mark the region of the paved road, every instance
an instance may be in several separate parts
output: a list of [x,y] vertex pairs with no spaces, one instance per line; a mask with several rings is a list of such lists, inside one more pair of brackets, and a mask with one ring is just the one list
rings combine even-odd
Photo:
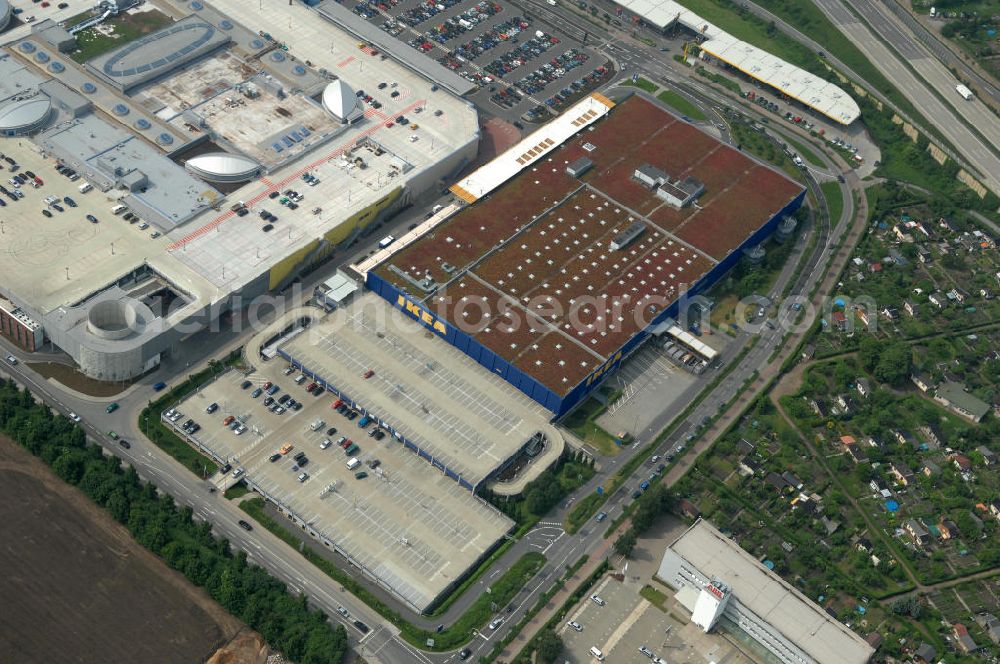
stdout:
[[[397,631],[307,562],[296,551],[260,528],[248,534],[236,525],[242,514],[236,506],[207,491],[209,486],[152,445],[135,430],[137,414],[153,395],[150,386],[167,374],[183,374],[195,370],[210,357],[218,357],[243,342],[246,334],[224,333],[194,335],[185,345],[185,356],[180,359],[168,360],[163,370],[115,399],[123,406],[110,416],[103,411],[108,400],[83,399],[63,392],[21,364],[15,369],[17,377],[61,412],[76,411],[84,418],[89,433],[110,451],[136,467],[140,475],[177,498],[180,503],[191,506],[198,517],[212,522],[217,534],[230,540],[236,547],[246,550],[254,560],[297,591],[307,590],[311,601],[334,619],[343,622],[336,611],[340,605],[375,629],[362,640],[356,629],[348,625],[354,647],[369,659],[396,664],[454,660],[455,653],[432,655],[419,653],[399,639]],[[562,532],[561,524],[572,505],[572,499],[560,507],[509,552],[482,582],[486,584],[526,550],[543,550],[550,562],[515,600],[506,624],[496,633],[475,639],[472,646],[475,650],[490,650],[494,639],[503,635],[524,608],[533,604],[535,596],[556,579],[565,565],[571,564],[583,554],[604,550],[603,528],[589,525],[571,537]],[[729,400],[738,385],[764,362],[782,340],[777,333],[765,335],[723,388],[708,396],[679,431],[684,432],[706,415],[714,415],[722,404]],[[594,480],[576,495],[586,495],[611,476],[628,457],[627,453],[608,461]],[[133,441],[131,449],[124,450],[103,435],[111,428]],[[625,489],[612,496],[606,510],[620,509],[629,496]],[[673,75],[662,62],[651,60],[649,74]],[[391,226],[402,226],[420,217],[417,209],[396,219]],[[469,592],[455,606],[473,601],[477,593]],[[356,253],[365,254],[375,242],[365,241]],[[791,264],[782,272],[782,284],[792,275]],[[665,412],[660,418],[665,424],[674,414]],[[821,257],[815,254],[809,266],[814,266]],[[317,273],[311,281],[319,281],[326,275]],[[813,275],[812,268],[803,270],[803,276]],[[715,92],[701,85],[706,96]],[[675,444],[680,432],[669,442]]]
[[953,68],[972,83],[981,93],[986,95],[996,104],[1000,104],[1000,89],[989,75],[983,75],[964,60],[965,55],[956,46],[947,44],[897,0],[883,0],[886,7],[900,20],[905,23],[909,31],[941,62],[949,68]]
[[[876,36],[871,29],[847,11],[841,0],[815,0],[817,5],[835,24],[916,107],[921,109],[923,116],[937,128],[978,172],[984,184],[993,192],[1000,193],[1000,159],[986,143],[975,135],[953,109],[940,101],[927,86],[934,85],[943,95],[954,94],[954,80],[945,87],[938,74],[933,75],[932,83],[926,83],[907,68],[899,56]],[[866,17],[883,38],[890,40],[894,38],[901,44],[905,41],[916,48],[906,37],[899,25],[884,14],[869,0],[856,0],[853,6]],[[992,132],[996,121],[994,117],[983,129]],[[934,72],[934,67],[929,64],[920,67],[920,71]],[[993,136],[1000,136],[1000,131],[996,131]]]

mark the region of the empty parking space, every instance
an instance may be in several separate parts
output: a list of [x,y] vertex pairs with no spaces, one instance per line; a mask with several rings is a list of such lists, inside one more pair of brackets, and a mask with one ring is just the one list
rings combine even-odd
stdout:
[[[261,363],[248,376],[232,370],[176,406],[178,426],[193,418],[201,427],[192,437],[233,466],[227,481],[235,481],[234,473],[271,500],[299,524],[419,612],[454,583],[511,528],[513,522],[441,473],[428,473],[429,464],[388,436],[380,441],[369,435],[372,425],[364,427],[331,409],[332,394],[305,391],[311,381],[297,380],[299,373],[287,373],[288,365],[277,359]],[[350,454],[337,442],[346,437],[357,446]],[[290,401],[302,403],[300,409],[284,408]]]
[[[673,664],[703,664],[710,661],[723,662],[730,664],[748,664],[753,661],[720,634],[705,634],[695,625],[677,620],[668,612],[642,598],[638,593],[640,585],[632,583],[622,583],[610,577],[596,585],[591,592],[601,598],[603,606],[586,597],[568,614],[566,620],[555,629],[565,643],[564,655],[569,662],[583,664],[597,661],[590,651],[593,646],[601,651],[607,662],[630,664],[648,664],[658,659]],[[579,630],[568,625],[569,620],[578,623]],[[672,594],[663,587],[658,585],[659,590]],[[668,609],[673,600],[668,598]],[[684,612],[679,608],[678,616]]]
[[608,431],[627,431],[635,435],[645,430],[659,413],[672,402],[680,398],[699,378],[673,363],[656,343],[648,343],[625,363],[608,381],[622,395],[598,418],[598,423]]

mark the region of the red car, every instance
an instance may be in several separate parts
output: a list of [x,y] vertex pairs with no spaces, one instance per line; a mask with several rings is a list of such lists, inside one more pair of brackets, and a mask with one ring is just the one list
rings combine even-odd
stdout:
[[332,409],[336,409],[343,405],[343,400],[341,399],[337,399],[331,406]]
[[317,387],[317,383],[315,382],[311,382],[306,388],[307,392],[311,392]]
[[262,390],[266,390],[270,388],[272,386],[272,382],[268,381],[262,385]]
[[373,376],[375,372],[370,369],[364,373],[363,376],[364,379],[368,379],[372,377]]
[[230,415],[225,418],[223,422],[225,426],[229,426],[234,420],[236,416]]

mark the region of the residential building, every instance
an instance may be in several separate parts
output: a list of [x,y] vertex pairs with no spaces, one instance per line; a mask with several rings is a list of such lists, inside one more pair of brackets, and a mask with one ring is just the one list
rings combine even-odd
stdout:
[[976,616],[975,620],[986,634],[989,639],[995,644],[1000,644],[1000,620],[993,613],[981,613]]
[[891,432],[896,441],[901,445],[908,445],[912,447],[916,447],[916,441],[912,434],[906,430],[894,429]]
[[937,449],[946,444],[946,440],[935,424],[926,424],[918,427],[917,431],[924,439],[931,449]]
[[904,486],[908,486],[914,482],[914,475],[911,469],[905,464],[901,462],[894,462],[890,464],[890,473],[895,477],[898,482]]
[[925,643],[922,643],[913,653],[915,659],[918,663],[925,664],[935,664],[937,653],[935,648],[929,644]]
[[841,394],[835,397],[834,401],[838,409],[841,414],[848,414],[853,410],[854,404],[849,395]]
[[958,537],[960,533],[955,523],[949,519],[943,517],[937,524],[940,539],[947,540]]
[[968,633],[968,629],[961,623],[957,623],[953,625],[953,632],[955,639],[957,649],[965,654],[971,654],[979,650],[979,646],[975,642]]
[[923,474],[927,477],[932,477],[935,475],[940,474],[941,470],[939,466],[934,462],[930,460],[926,460],[922,465],[920,471]]
[[847,317],[843,311],[834,311],[831,316],[832,322],[835,328],[841,331],[846,331],[848,324]]
[[939,308],[943,308],[947,302],[946,298],[943,293],[937,292],[929,294],[928,298],[929,302]]
[[870,381],[865,377],[859,377],[856,382],[856,388],[858,393],[863,397],[867,397],[871,395],[872,391],[872,387]]
[[966,391],[964,385],[956,382],[948,381],[938,387],[934,399],[956,413],[974,422],[979,422],[989,410],[989,405]]
[[914,317],[918,315],[919,311],[919,305],[911,299],[906,299],[904,302],[904,310],[909,316]]
[[914,543],[919,546],[924,546],[930,542],[930,536],[926,529],[915,519],[910,519],[904,524],[904,528],[911,537]]
[[966,472],[972,470],[972,464],[970,458],[960,453],[954,453],[949,458],[958,471]]
[[923,392],[929,392],[933,387],[933,383],[930,376],[921,371],[913,371],[910,376],[911,381]]
[[984,465],[989,466],[997,465],[997,455],[984,445],[980,445],[975,450],[983,457]]

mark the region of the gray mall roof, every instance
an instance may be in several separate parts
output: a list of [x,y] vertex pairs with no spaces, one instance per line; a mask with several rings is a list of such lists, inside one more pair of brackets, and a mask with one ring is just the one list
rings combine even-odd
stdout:
[[440,64],[436,60],[413,48],[354,13],[346,7],[332,0],[325,0],[315,7],[319,14],[360,39],[372,44],[376,49],[387,54],[400,63],[435,83],[457,95],[461,96],[476,89],[476,85]]
[[730,586],[736,600],[804,651],[819,664],[860,664],[869,661],[873,649],[863,639],[832,617],[706,521],[700,519],[671,545],[672,550],[695,567],[706,577],[720,579]]
[[211,205],[220,195],[216,190],[187,173],[183,168],[140,139],[136,138],[93,115],[86,116],[59,124],[41,134],[38,141],[46,151],[73,164],[86,179],[98,185],[115,187],[130,182],[138,170],[146,176],[147,182],[143,188],[132,192],[122,200],[143,218],[164,231],[172,229]]
[[128,43],[87,63],[87,68],[101,79],[124,92],[142,83],[166,74],[184,64],[229,43],[230,35],[197,16],[188,16],[160,30]]
[[34,92],[45,79],[37,75],[10,54],[4,53],[0,55],[0,103],[14,96]]

